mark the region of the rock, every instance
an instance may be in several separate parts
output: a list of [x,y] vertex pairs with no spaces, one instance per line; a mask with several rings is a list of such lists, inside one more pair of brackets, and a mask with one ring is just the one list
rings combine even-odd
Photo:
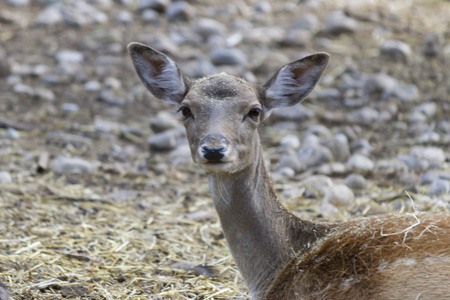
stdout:
[[7,184],[12,183],[12,178],[9,172],[5,171],[0,171],[0,184]]
[[367,188],[367,182],[365,178],[361,175],[356,173],[351,173],[345,178],[344,182],[345,186],[346,184],[349,188],[359,190],[363,190]]
[[281,180],[286,177],[291,177],[295,176],[295,172],[296,173],[291,167],[283,167],[281,168],[277,168],[276,173],[276,174],[281,176],[280,180]]
[[52,5],[50,5],[40,12],[38,14],[35,21],[37,25],[50,25],[48,26],[54,25],[60,23],[62,23],[64,19],[63,15],[58,6]]
[[360,171],[372,171],[374,167],[374,163],[367,157],[361,154],[356,153],[351,156],[347,162],[346,166],[349,170]]
[[367,124],[371,124],[375,123],[379,120],[380,116],[379,112],[375,109],[368,106],[365,106],[349,114],[349,118],[354,121],[363,123]]
[[314,193],[317,192],[322,195],[324,194],[329,187],[333,186],[333,181],[328,177],[324,175],[313,175],[308,177],[300,182],[300,186],[310,190],[313,190]]
[[196,20],[193,26],[193,30],[198,34],[203,37],[204,40],[206,40],[210,37],[214,35],[222,36],[226,35],[227,31],[227,30],[226,26],[222,23],[214,19],[206,18],[200,18]]
[[32,68],[32,74],[35,76],[42,76],[50,71],[50,67],[48,65],[42,64],[38,64]]
[[28,96],[34,96],[35,92],[33,88],[27,85],[20,83],[13,85],[13,92],[17,94],[24,94]]
[[439,179],[435,179],[431,184],[428,191],[428,195],[431,195],[438,196],[450,193],[450,181],[448,180],[437,178]]
[[416,146],[411,148],[411,156],[415,157],[419,159],[424,159],[428,161],[431,167],[438,168],[440,168],[445,161],[446,160],[446,156],[444,152],[441,148],[435,147],[426,147]]
[[9,127],[5,132],[5,137],[11,139],[16,139],[20,138],[20,134],[16,129]]
[[450,173],[446,173],[441,171],[431,170],[432,171],[428,171],[421,177],[420,184],[423,185],[429,184],[431,183],[437,179],[442,178],[440,179],[445,179],[450,180]]
[[427,124],[426,123],[428,119],[424,114],[418,111],[414,111],[409,115],[408,119],[408,123],[410,124],[423,123]]
[[169,0],[139,0],[137,4],[137,9],[140,10],[146,10],[150,9],[157,12],[161,13],[165,12],[170,2]]
[[314,112],[300,104],[290,107],[280,108],[273,111],[271,115],[271,119],[274,120],[297,121],[305,121],[309,120],[315,116]]
[[341,94],[339,90],[335,88],[327,88],[313,93],[313,96],[316,100],[321,101],[337,100],[341,99]]
[[313,124],[307,128],[306,135],[313,135],[322,138],[331,138],[331,133],[329,129],[329,128],[324,125],[320,124]]
[[318,167],[317,167],[316,171],[318,174],[329,175],[338,175],[343,174],[346,172],[346,168],[344,164],[340,162],[329,162],[331,163],[326,163],[321,165]]
[[34,91],[34,95],[37,99],[49,102],[53,102],[54,101],[56,97],[52,90],[49,89],[44,87],[37,87]]
[[172,151],[171,152],[169,156],[170,164],[174,166],[185,165],[189,165],[192,161],[191,157],[191,153],[189,145],[187,143],[178,146]]
[[397,155],[397,159],[405,164],[409,169],[419,171],[423,171],[428,169],[429,167],[429,162],[425,159],[413,156],[414,155],[408,154],[399,154],[401,155]]
[[304,171],[305,169],[305,165],[301,163],[297,157],[293,154],[289,153],[284,153],[286,154],[282,155],[277,165],[277,170],[288,168],[292,169],[293,171],[298,173]]
[[345,33],[353,33],[357,31],[359,26],[358,22],[354,19],[347,16],[341,11],[334,11],[325,17],[323,32],[330,34],[337,35]]
[[265,1],[260,1],[256,3],[255,3],[253,7],[255,11],[261,13],[268,14],[272,12],[272,7],[270,3],[271,2]]
[[393,61],[405,63],[409,61],[411,56],[412,56],[412,51],[411,47],[407,44],[401,41],[395,40],[386,40],[381,46],[381,55],[386,58]]
[[176,117],[173,114],[166,111],[161,111],[157,113],[157,115],[151,120],[150,124],[150,128],[156,133],[157,133],[178,127],[180,123]]
[[323,200],[332,204],[336,206],[342,206],[349,207],[353,205],[354,203],[355,197],[351,189],[347,186],[343,184],[337,184],[327,188],[324,195]]
[[330,151],[327,147],[321,145],[307,144],[302,146],[298,152],[298,160],[304,165],[308,168],[315,167],[328,162],[332,161],[332,155]]
[[344,134],[340,133],[334,136],[330,139],[326,139],[320,143],[325,146],[330,150],[333,157],[333,161],[342,162],[346,162],[348,159],[350,155],[350,149],[347,137]]
[[185,131],[184,127],[179,127],[173,129],[158,133],[152,136],[148,139],[148,143],[151,150],[158,151],[164,151],[176,149],[175,148],[177,144],[177,139],[185,135]]
[[120,90],[122,86],[121,81],[118,79],[114,77],[106,77],[104,81],[104,86],[107,88],[114,90]]
[[73,158],[65,157],[61,156],[57,156],[53,161],[53,168],[54,172],[58,174],[75,173],[90,173],[95,170],[95,166],[90,162],[82,158],[77,157]]
[[214,48],[210,53],[211,61],[216,65],[246,65],[247,63],[247,59],[245,54],[242,50],[235,48]]
[[83,61],[84,60],[84,56],[81,52],[72,50],[65,50],[57,52],[54,56],[55,58],[59,63],[79,63]]
[[167,18],[171,21],[177,21],[186,22],[193,18],[195,14],[194,9],[188,2],[184,1],[177,1],[172,3],[168,6],[166,10],[166,14]]
[[361,154],[365,156],[369,156],[372,152],[373,148],[370,144],[366,139],[359,139],[351,144],[350,148],[352,153],[357,153]]
[[201,78],[207,76],[211,74],[217,73],[217,70],[215,66],[208,60],[200,58],[196,59],[181,63],[180,65],[186,75],[191,78]]
[[424,39],[424,45],[423,54],[428,57],[435,57],[439,55],[442,52],[441,47],[442,49],[442,44],[441,39],[439,35],[435,33],[427,33]]
[[120,132],[120,130],[122,126],[122,124],[115,122],[107,120],[97,118],[94,122],[94,127],[96,131],[96,132],[105,133],[115,133]]
[[13,6],[24,6],[29,4],[30,0],[8,0],[8,4],[9,4]]
[[297,136],[290,134],[283,136],[280,141],[280,145],[284,148],[291,149],[298,149],[300,146],[300,141]]
[[158,24],[160,23],[160,19],[159,15],[156,11],[149,9],[145,9],[141,14],[141,18],[143,22],[154,24]]
[[394,78],[386,74],[382,73],[373,74],[369,75],[364,79],[363,88],[364,93],[368,96],[377,100],[381,100],[386,98],[391,95],[392,91],[396,89],[398,85],[398,81]]
[[314,14],[308,13],[304,14],[303,14],[298,18],[293,21],[291,25],[291,28],[295,28],[307,30],[311,32],[312,33],[316,33],[319,29],[319,21],[318,17]]
[[79,111],[79,106],[75,103],[70,103],[66,102],[61,105],[61,111],[65,113],[75,113]]
[[296,28],[292,28],[288,30],[287,31],[282,43],[285,45],[295,47],[304,47],[311,43],[313,37],[311,33],[309,31],[302,29]]
[[99,82],[95,80],[90,80],[84,84],[84,90],[91,92],[98,91],[100,90],[102,86],[101,86],[100,82]]
[[420,94],[419,90],[416,85],[412,84],[408,84],[408,85],[394,87],[390,95],[398,99],[403,102],[411,102],[416,101],[420,99]]
[[134,20],[134,16],[131,12],[124,10],[122,10],[115,13],[114,16],[115,21],[119,24],[132,24]]
[[11,65],[8,60],[6,56],[0,55],[0,78],[5,78],[11,75]]
[[430,118],[434,117],[436,114],[437,108],[437,104],[434,102],[426,102],[419,105],[414,108],[413,112],[419,112]]

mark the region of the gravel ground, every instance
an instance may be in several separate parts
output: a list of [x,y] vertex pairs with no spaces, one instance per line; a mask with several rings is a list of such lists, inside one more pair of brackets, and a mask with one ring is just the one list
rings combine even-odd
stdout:
[[223,71],[243,77],[249,81],[263,83],[283,64],[321,50],[331,54],[331,62],[315,91],[301,105],[274,113],[260,130],[266,158],[274,185],[284,203],[301,217],[317,220],[340,220],[390,212],[449,211],[450,197],[450,2],[440,0],[418,1],[357,0],[337,1],[266,1],[232,0],[220,4],[216,1],[113,0],[4,0],[0,5],[0,279],[9,289],[13,299],[247,299],[247,291],[228,252],[209,194],[206,177],[192,164],[184,132],[175,108],[153,98],[140,83],[126,52],[126,45],[133,41],[145,43],[171,56],[188,76],[196,78]]

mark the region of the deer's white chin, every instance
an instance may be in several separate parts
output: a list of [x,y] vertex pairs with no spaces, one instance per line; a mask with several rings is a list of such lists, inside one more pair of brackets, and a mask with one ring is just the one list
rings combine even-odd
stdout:
[[206,162],[202,163],[198,163],[197,165],[203,169],[206,173],[235,173],[237,170],[236,166],[232,163],[234,162]]

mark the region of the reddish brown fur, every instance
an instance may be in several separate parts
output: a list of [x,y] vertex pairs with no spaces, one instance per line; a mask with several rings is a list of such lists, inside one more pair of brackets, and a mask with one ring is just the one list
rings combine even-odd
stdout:
[[424,214],[393,215],[360,219],[337,225],[335,231],[318,243],[315,249],[301,257],[294,257],[279,274],[265,298],[270,299],[417,299],[449,299],[450,295],[450,241],[450,217],[445,214]]

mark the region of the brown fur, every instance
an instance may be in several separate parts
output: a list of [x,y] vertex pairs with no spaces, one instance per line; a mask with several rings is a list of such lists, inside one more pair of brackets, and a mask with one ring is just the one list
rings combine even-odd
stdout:
[[445,214],[424,214],[393,215],[360,219],[337,225],[334,232],[320,241],[312,251],[300,257],[294,257],[278,275],[265,299],[417,299],[447,299],[450,295],[450,217]]

